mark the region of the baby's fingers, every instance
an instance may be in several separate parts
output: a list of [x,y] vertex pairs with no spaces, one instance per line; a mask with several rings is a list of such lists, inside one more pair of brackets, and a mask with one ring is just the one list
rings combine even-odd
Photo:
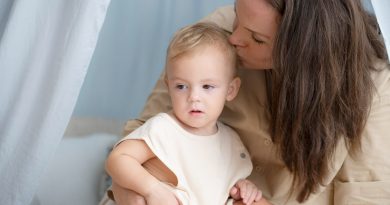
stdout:
[[260,200],[262,196],[262,192],[260,190],[259,191],[255,185],[249,182],[249,183],[246,184],[246,188],[247,192],[243,198],[243,202],[248,205],[251,205],[254,201],[258,201]]
[[251,204],[253,201],[256,195],[256,187],[252,186],[252,184],[247,181],[246,181],[244,185],[242,186],[242,190],[241,194],[243,199],[243,202],[246,204]]
[[250,205],[253,203],[257,194],[257,191],[252,189],[249,193],[249,190],[246,196],[247,197],[243,199],[245,200],[243,200],[245,204]]
[[262,196],[262,192],[259,190],[257,190],[257,193],[255,199],[256,202],[261,200]]
[[252,195],[248,196],[247,202],[244,204],[250,205],[255,202],[260,201],[262,197],[262,192],[260,190],[254,189],[251,194]]
[[235,187],[232,187],[230,191],[230,195],[234,200],[238,200],[241,199],[240,192],[238,188],[234,186]]

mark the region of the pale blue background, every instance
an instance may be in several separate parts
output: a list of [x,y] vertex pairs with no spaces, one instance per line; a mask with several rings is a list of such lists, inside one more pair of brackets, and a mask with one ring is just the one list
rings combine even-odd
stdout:
[[74,113],[75,117],[88,117],[109,118],[119,120],[124,120],[135,117],[138,115],[163,68],[165,59],[166,48],[173,33],[181,27],[195,22],[210,13],[218,7],[224,5],[232,4],[234,0],[112,0],[101,32],[99,41],[94,55]]
[[[178,28],[195,22],[210,13],[218,7],[224,5],[232,4],[235,0],[112,0],[106,18],[94,56],[85,81],[74,113],[75,117],[92,117],[113,119],[123,121],[137,116],[163,68],[166,48],[172,35]],[[369,11],[373,12],[370,0],[364,0],[365,5]]]

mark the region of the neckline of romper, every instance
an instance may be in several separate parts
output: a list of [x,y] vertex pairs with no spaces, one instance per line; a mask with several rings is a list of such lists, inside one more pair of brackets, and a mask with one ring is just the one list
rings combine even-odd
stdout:
[[217,139],[217,138],[220,134],[221,130],[220,122],[217,122],[217,132],[211,135],[200,135],[194,134],[186,130],[174,119],[167,113],[160,113],[160,116],[167,119],[172,126],[176,127],[178,131],[180,131],[183,135],[184,137],[195,140],[201,141]]

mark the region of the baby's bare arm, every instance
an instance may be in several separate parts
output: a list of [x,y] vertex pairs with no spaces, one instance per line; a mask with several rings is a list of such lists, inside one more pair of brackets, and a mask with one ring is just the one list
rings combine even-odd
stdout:
[[130,189],[145,196],[149,193],[152,187],[159,183],[159,180],[149,173],[142,165],[142,163],[156,156],[153,153],[143,140],[125,140],[118,145],[114,149],[110,154],[106,162],[106,169],[109,174],[118,185],[127,189]]

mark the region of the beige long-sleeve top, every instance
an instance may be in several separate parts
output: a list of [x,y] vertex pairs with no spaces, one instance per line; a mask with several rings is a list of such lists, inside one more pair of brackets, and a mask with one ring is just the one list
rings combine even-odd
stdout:
[[[369,117],[362,138],[362,152],[352,158],[344,143],[341,139],[334,156],[333,167],[329,172],[326,183],[317,193],[313,193],[304,204],[309,205],[329,205],[334,204],[338,205],[351,204],[373,204],[390,205],[390,66],[385,62],[378,60],[375,66],[380,71],[371,73],[377,90],[374,97]],[[236,99],[226,104],[220,120],[237,131],[252,157],[254,168],[250,179],[258,185],[267,199],[274,204],[298,204],[295,193],[289,198],[289,193],[292,181],[292,176],[276,152],[276,148],[271,139],[269,131],[270,117],[266,92],[265,75],[263,70],[247,70],[241,69],[239,73],[243,84]],[[165,112],[171,109],[170,101],[164,81],[160,78],[148,99],[143,111],[138,119],[128,121],[123,132],[128,133],[138,127],[147,119],[160,112]],[[215,22],[228,31],[232,31],[232,23],[235,16],[232,5],[220,9],[204,19]]]

